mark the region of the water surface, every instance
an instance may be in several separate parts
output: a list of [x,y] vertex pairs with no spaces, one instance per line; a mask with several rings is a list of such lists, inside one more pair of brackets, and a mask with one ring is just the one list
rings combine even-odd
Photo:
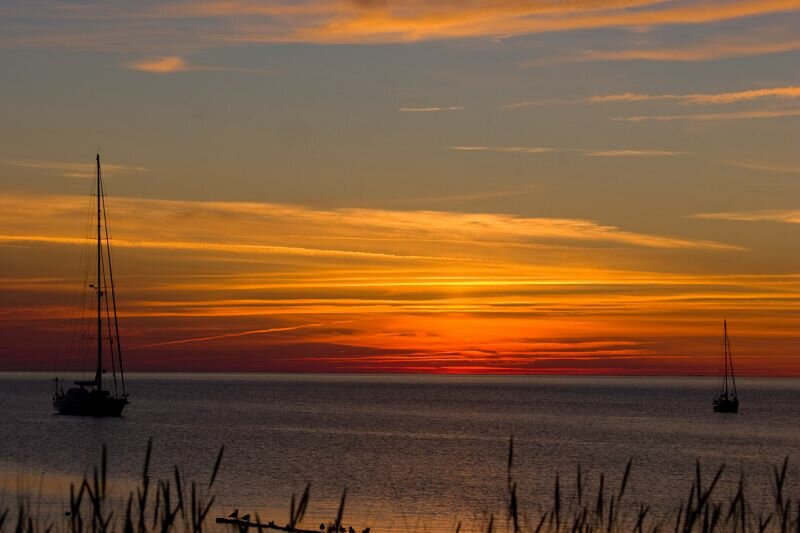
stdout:
[[[358,527],[372,526],[374,531],[452,531],[459,519],[474,525],[504,510],[508,440],[513,434],[515,443],[514,471],[523,510],[549,505],[557,471],[568,497],[580,462],[593,491],[601,471],[615,487],[629,458],[633,460],[630,501],[646,501],[665,514],[687,496],[698,458],[709,476],[723,463],[727,464],[721,492],[731,492],[743,472],[756,502],[771,498],[769,476],[772,466],[800,451],[800,380],[739,379],[741,410],[738,415],[713,414],[710,401],[718,381],[706,378],[488,377],[323,375],[130,375],[131,403],[121,419],[96,419],[53,415],[50,403],[50,376],[31,374],[0,374],[0,410],[4,437],[0,443],[0,501],[13,502],[20,492],[32,494],[40,506],[56,514],[65,508],[64,486],[98,463],[102,443],[109,447],[111,475],[119,492],[140,476],[147,438],[154,437],[153,472],[168,477],[174,464],[181,466],[189,478],[206,483],[220,445],[227,447],[217,485],[215,517],[239,508],[283,524],[287,519],[289,498],[310,483],[312,496],[307,527],[334,517],[342,489],[348,488],[346,521]],[[798,496],[799,469],[790,461],[794,495]]]

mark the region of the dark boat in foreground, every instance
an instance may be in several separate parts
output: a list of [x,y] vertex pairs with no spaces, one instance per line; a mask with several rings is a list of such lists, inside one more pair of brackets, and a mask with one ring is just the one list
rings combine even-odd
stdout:
[[[96,253],[97,259],[95,283],[88,285],[94,292],[96,297],[96,366],[94,379],[74,381],[75,386],[64,391],[62,382],[56,377],[53,405],[59,414],[100,417],[113,416],[120,416],[128,401],[123,372],[112,268],[110,246],[99,155],[97,155],[96,197],[97,201]],[[104,343],[108,343],[108,357],[111,363],[113,378],[110,384],[110,390],[104,387],[103,377]],[[106,330],[105,338],[103,332],[104,326]],[[105,325],[103,319],[104,315],[106,319]]]
[[[737,395],[735,378],[729,341],[727,333],[727,324],[724,320],[724,378],[721,392],[712,402],[714,412],[738,413],[739,401]],[[730,375],[730,381],[732,385],[732,391],[729,387],[729,373]]]

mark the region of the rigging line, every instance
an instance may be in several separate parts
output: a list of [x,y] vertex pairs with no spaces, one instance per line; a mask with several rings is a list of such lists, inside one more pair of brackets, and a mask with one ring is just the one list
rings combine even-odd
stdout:
[[727,322],[723,321],[724,328],[723,341],[722,345],[723,349],[723,378],[721,390],[721,393],[725,394],[727,387],[727,354],[726,335],[727,337],[726,323]]
[[[84,260],[87,253],[86,247],[81,247],[75,275],[73,279],[82,281],[81,285],[76,284],[72,293],[70,309],[70,314],[68,320],[70,336],[65,349],[59,356],[54,358],[54,373],[59,374],[63,371],[65,366],[64,361],[68,361],[79,354],[80,344],[81,328],[83,317],[83,306],[85,302],[85,264]],[[90,229],[88,214],[90,216],[90,210],[87,214],[86,223],[84,227],[84,234],[88,241]]]
[[[88,332],[86,325],[87,297],[87,287],[89,283],[89,265],[91,261],[92,251],[92,246],[82,246],[80,252],[76,278],[78,283],[73,294],[72,313],[70,324],[71,337],[66,352],[67,360],[78,364],[77,371],[85,368],[86,343],[85,342]],[[83,233],[87,243],[91,240],[92,228],[92,205],[89,201],[85,217]],[[60,370],[65,370],[63,363]],[[94,181],[91,186],[94,187]]]
[[727,329],[727,322],[725,319],[724,324],[724,345],[725,379],[725,392],[727,396],[729,389],[729,372],[728,359],[729,347]]
[[[114,340],[111,327],[109,302],[109,298],[107,296],[105,299],[106,321],[106,325],[108,333],[109,346],[111,358],[112,374],[114,386],[114,392],[116,393],[117,388],[116,365],[114,355]],[[102,264],[103,282],[102,287],[107,287],[106,277],[105,262]]]
[[729,340],[728,341],[728,354],[731,373],[731,377],[733,385],[733,391],[735,397],[737,394],[735,378],[734,370],[733,367],[732,352],[731,352]]
[[[105,202],[104,186],[101,179],[100,185],[102,194],[101,196],[103,217],[105,228],[105,234],[108,266],[114,321],[115,332],[117,341],[116,346],[116,353],[120,374],[123,395],[126,394],[123,364],[122,360],[121,345],[119,330],[117,309],[112,264],[111,246],[108,228],[107,212]],[[114,356],[114,350],[111,354],[113,362]]]
[[91,325],[89,314],[90,297],[87,289],[90,285],[91,271],[91,266],[94,262],[96,251],[95,247],[91,245],[95,229],[94,224],[95,207],[92,199],[96,193],[96,181],[91,180],[90,201],[87,205],[87,210],[85,226],[87,244],[84,248],[84,252],[81,258],[83,262],[83,275],[82,298],[80,313],[80,323],[78,353],[77,361],[78,365],[78,374],[81,380],[86,381],[89,366],[88,361],[91,357],[90,351]]
[[[73,363],[79,365],[76,370],[80,371],[85,368],[86,344],[86,339],[88,332],[86,321],[87,301],[87,288],[89,284],[89,266],[92,255],[92,247],[87,245],[81,248],[80,263],[78,268],[80,284],[78,288],[80,296],[80,304],[77,310],[73,333],[73,341],[70,345],[69,357],[74,358]],[[92,235],[92,206],[90,201],[87,205],[84,224],[84,235],[87,243],[89,243]],[[95,183],[92,181],[92,191]]]

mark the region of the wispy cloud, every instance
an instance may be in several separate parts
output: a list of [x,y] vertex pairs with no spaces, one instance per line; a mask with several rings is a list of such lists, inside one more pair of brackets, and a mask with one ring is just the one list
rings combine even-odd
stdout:
[[515,196],[532,193],[538,188],[535,184],[521,187],[509,189],[482,191],[470,193],[454,194],[435,196],[404,198],[385,201],[384,204],[427,204],[436,203],[467,202],[495,198]]
[[[682,47],[647,48],[639,48],[623,50],[587,50],[574,55],[550,59],[545,62],[631,61],[662,61],[685,62],[702,62],[734,57],[748,57],[794,51],[800,49],[800,40],[795,39],[772,41],[736,41],[732,42],[716,41],[706,41]],[[540,65],[546,61],[537,60],[529,63],[533,65]]]
[[124,64],[125,68],[138,71],[156,74],[170,74],[182,72],[197,71],[210,71],[229,72],[252,73],[263,73],[268,71],[264,69],[259,69],[225,66],[217,66],[190,64],[185,58],[178,56],[159,56],[145,58]]
[[[369,2],[330,0],[312,0],[300,3],[284,3],[276,0],[256,3],[244,0],[226,2],[159,2],[120,6],[95,1],[69,8],[58,2],[32,5],[21,1],[8,9],[22,22],[0,37],[0,44],[7,46],[69,46],[85,48],[131,50],[158,47],[162,49],[183,50],[242,43],[277,42],[348,43],[389,43],[477,37],[503,37],[526,34],[600,28],[635,28],[682,24],[700,24],[798,11],[796,0],[747,0],[674,3],[657,0],[580,0],[572,2],[527,2],[519,0],[464,2],[453,0],[434,2],[403,0],[392,2]],[[203,32],[186,32],[184,21],[204,21]],[[38,22],[45,19],[68,22],[53,31],[53,25]],[[651,52],[650,57],[658,59],[666,54]],[[763,53],[769,48],[763,47],[761,52],[750,49],[748,54]]]
[[503,109],[513,109],[536,106],[542,106],[555,104],[574,103],[577,101],[567,99],[547,98],[547,99],[520,101],[504,104],[500,106]]
[[[96,172],[94,163],[82,163],[50,161],[30,160],[6,160],[6,164],[18,167],[43,170],[55,173],[64,177],[77,178],[89,178],[94,177]],[[103,172],[110,176],[117,174],[134,174],[139,173],[150,172],[153,170],[146,167],[140,166],[113,164],[103,163]]]
[[486,152],[509,153],[533,154],[553,152],[558,150],[556,148],[546,147],[534,147],[512,146],[482,146],[472,145],[470,146],[448,146],[447,149],[456,151],[473,152]]
[[670,100],[688,104],[717,105],[764,99],[789,99],[800,98],[800,87],[795,86],[767,88],[732,92],[716,93],[670,94],[654,94],[656,95],[626,92],[628,93],[593,96],[584,101],[591,103],[606,103],[651,101]]
[[693,218],[704,219],[752,222],[774,222],[800,224],[800,209],[781,210],[777,209],[775,210],[764,210],[737,212],[730,212],[708,213],[693,215]]
[[723,162],[727,164],[744,168],[755,170],[772,172],[785,173],[800,174],[800,164],[792,166],[788,165],[781,165],[773,163],[766,163],[761,161],[741,160],[728,160]]
[[423,112],[435,112],[458,111],[466,109],[462,106],[449,106],[447,107],[403,107],[398,109],[399,112],[410,112],[414,113]]
[[708,121],[731,120],[762,119],[789,117],[800,116],[800,109],[789,108],[791,109],[781,109],[761,110],[721,113],[686,114],[672,115],[642,115],[634,116],[612,117],[612,120],[619,121],[637,122],[648,121]]
[[587,151],[584,155],[588,157],[667,157],[681,155],[686,152],[675,151],[653,150],[633,150],[627,149],[625,150]]
[[[383,260],[404,260],[419,261],[431,260],[470,261],[470,259],[444,256],[429,256],[409,254],[398,254],[375,251],[375,252],[306,247],[252,244],[234,244],[222,242],[206,241],[195,242],[189,241],[125,239],[119,238],[113,240],[116,247],[129,248],[183,251],[220,252],[237,254],[285,256],[290,255],[313,257],[338,257]],[[56,244],[72,244],[83,245],[87,243],[87,238],[65,237],[27,234],[21,235],[0,234],[0,242],[22,242]]]
[[555,152],[570,152],[579,154],[588,157],[606,157],[610,158],[619,157],[667,157],[685,154],[685,152],[677,151],[658,150],[630,149],[600,150],[577,148],[528,147],[512,146],[449,146],[448,149],[457,151],[472,152],[491,152],[502,153],[535,154]]
[[129,64],[128,68],[135,70],[152,73],[164,74],[180,72],[191,70],[190,66],[186,62],[182,57],[174,56],[162,56],[162,57],[142,59]]
[[[607,0],[600,2],[582,0],[567,4],[556,2],[534,3],[515,0],[505,0],[498,2],[479,2],[467,4],[453,0],[429,4],[408,0],[394,3],[372,2],[346,3],[344,10],[338,10],[327,20],[317,12],[317,16],[323,19],[323,23],[297,28],[291,39],[325,42],[397,42],[485,36],[503,36],[593,28],[654,26],[666,24],[696,24],[798,10],[797,4],[789,0],[774,0],[764,1],[742,0],[734,3],[715,1],[699,4],[690,3],[677,5],[654,0]],[[266,28],[252,25],[249,34],[253,39]],[[332,5],[324,2],[314,6]]]
[[766,99],[784,100],[800,98],[800,87],[796,86],[766,88],[716,93],[660,94],[652,94],[629,92],[601,95],[594,95],[587,98],[567,99],[548,98],[537,100],[522,101],[502,105],[501,108],[512,109],[535,106],[553,105],[623,103],[631,103],[657,101],[672,101],[683,104],[700,105],[711,105],[728,104]]
[[[368,260],[454,260],[442,253],[441,243],[458,241],[459,256],[466,260],[488,260],[483,251],[463,247],[466,242],[550,243],[565,241],[653,248],[736,250],[736,246],[717,242],[638,233],[584,219],[522,217],[499,213],[466,213],[450,211],[410,211],[350,208],[326,210],[284,204],[148,200],[132,198],[113,198],[116,222],[114,242],[119,246],[212,251],[238,253],[346,256]],[[2,195],[0,199],[0,226],[6,229],[0,241],[10,242],[48,240],[65,244],[83,242],[82,236],[63,234],[65,219],[83,213],[84,199],[75,197],[46,197],[28,198],[15,195]],[[423,238],[432,242],[428,249],[417,248],[413,254],[397,253],[391,243],[406,239],[417,240]],[[329,249],[316,235],[341,238],[341,244],[348,243],[348,248]],[[28,208],[33,201],[39,214],[36,225],[31,226]],[[303,247],[298,247],[295,235],[307,235]],[[389,244],[389,248],[376,248],[382,240]],[[237,241],[230,242],[233,235],[243,235]],[[13,229],[28,228],[24,234]]]

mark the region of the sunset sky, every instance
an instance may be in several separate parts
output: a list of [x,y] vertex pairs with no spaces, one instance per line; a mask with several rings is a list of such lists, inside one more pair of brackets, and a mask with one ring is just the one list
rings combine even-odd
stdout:
[[0,370],[51,370],[69,341],[80,299],[95,153],[100,150],[106,182],[125,361],[129,370],[496,373],[712,374],[722,369],[722,320],[728,320],[737,371],[745,375],[800,376],[800,2],[796,0],[516,0],[94,1],[7,0],[0,7]]

